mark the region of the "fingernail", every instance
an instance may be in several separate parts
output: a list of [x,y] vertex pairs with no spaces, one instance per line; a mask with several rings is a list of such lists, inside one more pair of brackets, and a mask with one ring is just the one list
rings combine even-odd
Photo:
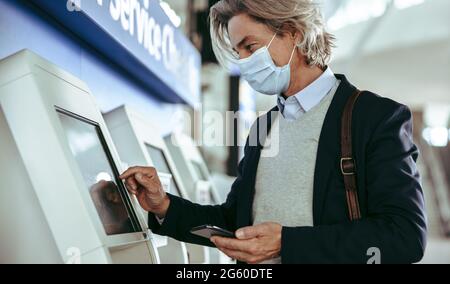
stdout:
[[140,180],[144,177],[143,176],[141,173],[137,173],[139,174],[136,174],[136,178]]
[[244,235],[243,231],[239,230],[236,232],[236,237],[239,238],[239,239],[244,237]]
[[137,190],[137,186],[136,185],[132,185],[132,188],[135,192]]

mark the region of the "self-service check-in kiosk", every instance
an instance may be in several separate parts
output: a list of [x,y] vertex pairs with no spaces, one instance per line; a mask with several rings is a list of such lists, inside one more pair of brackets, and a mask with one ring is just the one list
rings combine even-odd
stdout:
[[119,179],[120,164],[102,116],[86,85],[81,81],[31,52],[26,50],[0,61],[0,263],[135,263],[150,264],[159,262],[159,257],[144,217],[135,198],[128,194],[123,183]]
[[[192,138],[182,133],[174,133],[164,138],[168,149],[179,170],[182,182],[192,200],[200,204],[207,205],[216,205],[224,202],[214,183],[204,159],[200,152],[199,147],[194,142]],[[229,258],[216,249],[210,249],[210,255],[211,263],[215,263],[228,264],[233,262]]]
[[[104,115],[105,120],[107,124],[122,161],[129,166],[150,166],[155,167],[158,173],[168,174],[172,176],[172,180],[170,188],[170,193],[183,198],[190,199],[181,180],[181,173],[178,168],[178,165],[173,161],[161,135],[161,131],[152,123],[139,114],[127,107],[123,106]],[[187,248],[188,260],[186,256],[185,262],[194,263],[209,263],[209,251],[207,248],[195,245],[181,243],[172,239],[163,237],[157,237],[160,258],[162,263],[176,263],[180,258],[180,254],[186,254]]]
[[180,133],[174,133],[164,138],[168,149],[174,161],[178,167],[181,175],[181,179],[185,187],[192,199],[201,204],[209,205],[212,204],[221,204],[223,201],[213,182],[207,166],[198,148],[195,144],[191,137]]

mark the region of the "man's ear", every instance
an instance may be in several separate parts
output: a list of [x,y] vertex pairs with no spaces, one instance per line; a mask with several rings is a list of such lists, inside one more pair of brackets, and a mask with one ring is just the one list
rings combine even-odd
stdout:
[[286,23],[282,26],[281,30],[283,31],[284,36],[289,36],[292,40],[296,39],[300,40],[301,35],[297,28],[291,24],[287,23]]
[[302,37],[302,36],[300,32],[298,31],[296,31],[292,33],[291,34],[292,41],[293,39],[296,43],[297,45],[300,41],[301,43]]
[[292,32],[291,30],[289,34],[291,38],[292,40],[293,38],[293,40],[299,37],[298,31],[292,30]]
[[286,36],[290,39],[294,42],[295,42],[296,45],[301,42],[302,38],[302,36],[300,32],[296,29],[292,28],[288,28],[284,34],[283,35],[285,38]]

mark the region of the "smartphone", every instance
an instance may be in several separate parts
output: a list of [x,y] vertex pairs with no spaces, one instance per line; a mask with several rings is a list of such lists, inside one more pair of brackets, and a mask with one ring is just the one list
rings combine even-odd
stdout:
[[195,235],[209,239],[214,236],[216,236],[228,238],[235,238],[235,234],[231,232],[221,228],[215,226],[209,225],[205,225],[197,227],[196,227],[192,229],[191,230],[190,232]]

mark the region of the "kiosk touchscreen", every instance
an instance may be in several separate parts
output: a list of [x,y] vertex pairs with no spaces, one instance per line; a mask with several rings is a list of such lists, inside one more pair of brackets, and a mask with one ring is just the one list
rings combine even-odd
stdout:
[[96,124],[73,114],[68,113],[62,110],[58,110],[58,115],[65,132],[69,146],[83,177],[88,190],[101,221],[107,235],[118,235],[139,232],[141,229],[136,217],[133,211],[129,210],[130,206],[125,203],[130,201],[125,193],[120,181],[116,180],[117,175],[117,171],[113,169],[110,155],[106,149],[104,139],[101,131]]
[[[163,174],[172,176],[170,187],[170,193],[180,197],[189,199],[181,181],[177,165],[173,162],[162,138],[160,129],[139,114],[127,107],[123,106],[104,115],[104,117],[123,163],[132,166],[145,165],[155,167],[159,174]],[[209,263],[209,250],[203,247],[194,245],[181,243],[172,239],[164,237],[154,237],[158,244],[160,257],[162,263],[179,263],[183,259],[180,255],[185,257],[182,263]]]
[[0,263],[135,263],[150,264],[159,262],[159,257],[145,219],[135,199],[128,194],[119,176],[119,160],[110,138],[102,116],[85,84],[76,78],[29,51],[25,50],[0,61]]

